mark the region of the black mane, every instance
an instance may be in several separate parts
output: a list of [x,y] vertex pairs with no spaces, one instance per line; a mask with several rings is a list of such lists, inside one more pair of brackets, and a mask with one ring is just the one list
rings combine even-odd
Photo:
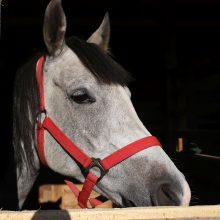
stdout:
[[[15,160],[18,167],[20,170],[22,167],[22,163],[26,163],[28,167],[32,168],[28,170],[34,170],[35,166],[33,159],[33,149],[31,148],[32,140],[35,140],[35,124],[37,112],[39,112],[39,92],[37,87],[36,74],[36,64],[40,56],[41,55],[37,55],[27,63],[18,70],[16,75],[14,87],[13,117],[13,141]],[[32,121],[29,121],[31,117]]]
[[[30,61],[18,70],[15,81],[14,90],[13,120],[13,142],[16,162],[18,167],[22,169],[22,163],[26,163],[27,168],[31,171],[35,169],[35,166],[33,158],[33,150],[31,146],[32,141],[35,140],[35,126],[36,116],[39,111],[39,93],[37,85],[36,76],[36,64],[40,56],[41,55],[37,55]],[[79,39],[75,37],[72,37],[66,40],[67,45],[74,51],[86,68],[90,70],[99,81],[104,83],[111,84],[118,84],[124,86],[131,80],[130,74],[126,71],[117,63],[105,52],[95,44],[88,43]]]
[[108,84],[119,84],[123,86],[127,85],[131,80],[131,77],[129,73],[122,67],[110,57],[110,55],[104,51],[98,46],[96,44],[88,43],[79,39],[75,37],[70,37],[72,38],[67,39],[66,43],[76,54],[84,65],[85,66],[91,71],[98,80]]

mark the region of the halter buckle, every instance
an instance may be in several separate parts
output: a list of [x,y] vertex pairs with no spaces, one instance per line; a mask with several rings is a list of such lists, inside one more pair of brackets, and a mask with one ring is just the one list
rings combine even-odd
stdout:
[[39,125],[43,123],[44,120],[48,117],[47,110],[45,109],[41,111],[37,114],[36,119],[36,121]]
[[100,172],[100,177],[99,175],[98,181],[100,181],[107,172],[108,174],[108,170],[105,169],[100,162],[102,160],[99,158],[92,158],[91,157],[92,161],[88,168],[85,170],[86,174],[88,174],[92,168],[98,168]]

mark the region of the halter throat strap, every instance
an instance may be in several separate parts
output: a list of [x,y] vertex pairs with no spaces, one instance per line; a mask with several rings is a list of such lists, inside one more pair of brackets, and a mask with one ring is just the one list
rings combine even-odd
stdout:
[[[110,169],[133,155],[145,149],[155,146],[161,146],[161,145],[157,138],[153,136],[148,136],[131,143],[124,147],[116,151],[110,155],[103,159],[95,158],[91,158],[86,154],[71,140],[70,140],[54,122],[49,116],[46,110],[44,97],[43,74],[43,70],[44,56],[41,56],[37,63],[36,70],[36,77],[38,85],[39,90],[40,102],[40,111],[37,117],[37,148],[40,161],[43,165],[47,166],[44,148],[44,131],[46,130],[72,158],[80,164],[84,170],[85,180],[82,190],[80,192],[78,189],[71,181],[65,180],[66,183],[72,191],[78,200],[78,205],[82,208],[88,207],[88,201],[92,207],[94,207],[101,204],[102,202],[95,198],[89,199],[90,194],[95,186],[106,174]],[[98,168],[100,172],[99,176],[94,175],[92,171],[94,167]]]

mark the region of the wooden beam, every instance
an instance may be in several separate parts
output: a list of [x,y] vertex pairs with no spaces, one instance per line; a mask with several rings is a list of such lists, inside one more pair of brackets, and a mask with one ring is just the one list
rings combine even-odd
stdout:
[[[56,205],[62,209],[74,209],[79,208],[78,206],[78,202],[76,198],[73,194],[72,192],[66,184],[44,184],[39,187],[39,203],[41,207],[43,207],[48,203],[56,203],[60,200],[59,204]],[[99,208],[112,208],[113,206],[111,201],[109,200],[96,207]],[[92,191],[91,196],[91,198],[94,198],[100,195],[94,191]],[[83,184],[76,184],[77,188],[80,190],[82,190]]]
[[29,211],[16,212],[10,211],[0,211],[0,219],[3,220],[50,220],[88,220],[92,219],[105,220],[109,219],[120,220],[136,219],[155,220],[202,220],[215,220],[220,219],[220,206],[195,206],[193,207],[160,207],[138,208],[110,209],[95,209],[79,210],[75,209],[69,210],[61,210]]

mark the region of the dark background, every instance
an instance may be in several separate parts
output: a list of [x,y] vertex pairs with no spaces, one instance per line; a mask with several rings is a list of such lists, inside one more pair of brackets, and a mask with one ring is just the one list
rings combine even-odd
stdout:
[[[218,159],[206,159],[197,157],[188,151],[194,142],[202,149],[205,154],[220,156],[220,146],[219,142],[220,130],[220,2],[216,0],[180,0],[176,1],[172,0],[101,1],[95,0],[91,1],[87,0],[73,1],[63,0],[63,5],[67,18],[68,25],[67,36],[76,35],[86,40],[99,25],[106,11],[110,12],[111,26],[111,49],[117,61],[130,71],[136,80],[130,86],[134,105],[139,116],[150,132],[159,138],[168,154],[173,157],[178,166],[185,174],[190,183],[193,193],[192,204],[215,204],[220,203],[220,179],[218,170],[220,163]],[[48,0],[29,1],[25,0],[3,0],[2,15],[2,25],[0,47],[0,70],[1,118],[0,133],[1,137],[0,154],[0,166],[2,170],[2,177],[6,171],[13,152],[11,143],[12,117],[13,82],[17,68],[23,64],[33,55],[37,52],[45,50],[42,35],[42,26],[44,13]],[[183,137],[185,152],[179,154],[175,153],[176,144],[179,137]]]

